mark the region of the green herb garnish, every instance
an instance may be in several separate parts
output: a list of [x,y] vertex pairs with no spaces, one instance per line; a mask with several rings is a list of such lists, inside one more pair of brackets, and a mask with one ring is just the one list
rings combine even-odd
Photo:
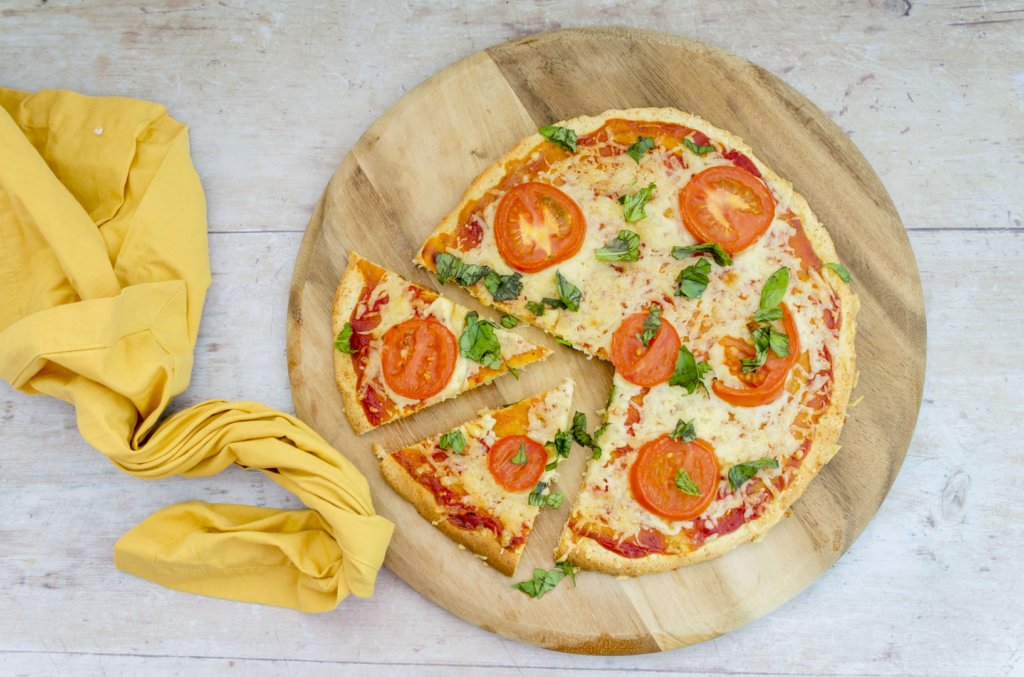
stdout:
[[688,246],[677,246],[672,248],[672,256],[677,259],[682,259],[692,255],[707,254],[711,254],[716,262],[719,266],[725,266],[732,265],[733,261],[727,252],[719,245],[715,243],[703,243],[698,245]]
[[681,419],[677,423],[675,430],[669,436],[682,443],[688,443],[696,440],[695,421],[693,420],[686,422]]
[[712,145],[701,145],[699,146],[688,138],[684,138],[681,143],[698,156],[702,156],[707,153],[714,151],[716,146]]
[[571,430],[566,431],[558,430],[553,441],[547,443],[543,446],[553,448],[558,456],[562,457],[566,457],[570,456],[571,446],[574,438]]
[[579,310],[579,306],[582,296],[581,291],[575,286],[563,277],[559,271],[556,271],[556,281],[559,299],[567,309],[574,312]]
[[542,126],[538,131],[546,140],[572,152],[576,152],[577,148],[577,143],[576,134],[574,130],[568,128],[556,126]]
[[466,440],[461,430],[456,429],[444,434],[440,439],[438,445],[442,449],[450,449],[454,454],[461,455],[466,447]]
[[699,486],[695,483],[694,483],[689,474],[684,468],[679,468],[675,478],[675,484],[677,488],[685,494],[692,496],[699,496],[700,494]]
[[525,452],[525,443],[521,443],[521,444],[516,454],[509,460],[513,463],[520,466],[524,465],[528,462],[528,458]]
[[478,313],[471,311],[465,315],[466,325],[459,339],[460,354],[485,366],[495,369],[500,369],[502,362],[500,343],[495,335],[496,325],[486,320],[478,320]]
[[575,588],[575,573],[571,565],[567,562],[561,562],[556,569],[550,571],[539,568],[535,569],[533,578],[512,585],[511,587],[521,591],[533,598],[539,599],[545,594],[556,587],[561,580],[568,575],[572,578]]
[[706,259],[700,259],[695,263],[681,270],[676,280],[677,284],[675,295],[680,296],[684,295],[692,299],[699,299],[709,283],[710,279],[709,274],[711,270],[711,266]]
[[754,321],[759,323],[775,321],[783,319],[783,312],[781,308],[777,307],[775,308],[760,308],[755,312]]
[[823,263],[821,267],[832,269],[845,283],[849,284],[851,279],[849,273],[845,267],[837,263]]
[[351,348],[350,342],[353,332],[353,330],[349,322],[346,322],[342,330],[338,335],[334,343],[335,348],[340,351],[347,354],[355,354],[359,351]]
[[[630,195],[628,194],[620,196],[619,202],[624,205],[624,214],[626,222],[636,222],[646,217],[644,206],[652,199],[653,191],[657,186],[652,182],[645,188],[639,190],[636,194]],[[631,187],[636,183],[636,179],[630,186]]]
[[574,440],[582,446],[588,447],[593,450],[593,458],[598,459],[601,455],[601,449],[596,443],[594,439],[587,431],[586,415],[577,411],[574,415],[572,427],[570,431]]
[[661,307],[653,303],[649,310],[648,314],[643,323],[643,333],[639,333],[635,336],[642,342],[645,347],[650,347],[650,343],[656,336],[661,326]]
[[608,261],[619,260],[636,262],[639,257],[640,236],[636,232],[628,230],[621,230],[618,234],[615,239],[611,240],[606,246],[596,250],[595,255],[598,260]]
[[790,275],[788,267],[784,267],[779,269],[770,276],[763,286],[760,303],[760,308],[765,309],[769,309],[776,308],[781,302],[786,292]]
[[572,343],[563,339],[559,338],[556,338],[556,342],[559,344],[569,348],[574,349],[574,347]]
[[522,276],[519,272],[508,275],[501,275],[490,269],[483,278],[485,286],[491,294],[495,301],[507,301],[516,298],[522,290],[523,284],[521,281]]
[[626,151],[628,155],[632,158],[639,164],[644,154],[648,151],[653,148],[654,144],[653,138],[649,137],[639,136],[637,142],[629,146]]
[[500,317],[500,322],[502,326],[508,329],[514,328],[519,322],[518,318],[507,314]]
[[693,394],[698,387],[703,387],[707,392],[707,388],[703,381],[704,377],[709,373],[714,373],[712,367],[705,362],[698,363],[690,350],[684,345],[679,349],[675,369],[668,382],[670,386],[673,385],[685,388],[688,394]]
[[440,283],[444,284],[451,280],[462,286],[470,286],[492,271],[489,267],[472,264],[467,264],[457,257],[447,252],[440,252],[435,255],[435,271]]
[[777,460],[770,458],[763,458],[758,460],[732,466],[727,474],[733,491],[737,490],[748,480],[754,477],[760,468],[767,467],[774,469],[780,468]]
[[532,493],[529,495],[528,500],[529,505],[543,507],[548,506],[556,509],[560,507],[564,500],[564,493],[552,493],[545,495],[543,493],[547,486],[545,482],[539,482]]

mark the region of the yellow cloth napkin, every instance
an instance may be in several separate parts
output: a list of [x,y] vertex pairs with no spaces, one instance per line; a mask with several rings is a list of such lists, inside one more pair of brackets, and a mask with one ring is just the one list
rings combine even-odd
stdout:
[[81,435],[125,473],[148,479],[215,474],[231,464],[260,470],[301,499],[310,512],[188,502],[159,511],[130,531],[114,547],[117,568],[174,589],[223,598],[318,611],[332,610],[348,593],[369,597],[394,526],[374,513],[367,483],[356,468],[299,419],[253,402],[209,401],[158,421],[173,397],[188,386],[205,293],[210,282],[204,193],[190,159],[187,127],[171,119],[162,105],[121,98],[92,98],[65,91],[43,91],[34,95],[0,88],[0,375],[21,392],[55,396],[74,405]]

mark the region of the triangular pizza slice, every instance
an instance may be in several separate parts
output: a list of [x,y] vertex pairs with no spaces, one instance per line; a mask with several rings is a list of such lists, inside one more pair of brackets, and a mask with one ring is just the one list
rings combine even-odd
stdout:
[[547,356],[551,351],[503,329],[430,290],[411,283],[351,251],[347,268],[338,287],[332,313],[336,381],[343,396],[346,415],[357,435],[469,390],[508,371],[516,375],[518,368]]
[[571,444],[570,413],[574,382],[566,379],[560,386],[497,410],[482,410],[478,418],[443,434],[389,454],[376,443],[373,450],[382,459],[381,471],[385,479],[398,494],[414,505],[421,515],[454,541],[506,576],[513,576],[533,523],[544,506],[560,507],[563,494],[551,492],[551,485],[558,477],[557,468],[559,461],[568,455]]

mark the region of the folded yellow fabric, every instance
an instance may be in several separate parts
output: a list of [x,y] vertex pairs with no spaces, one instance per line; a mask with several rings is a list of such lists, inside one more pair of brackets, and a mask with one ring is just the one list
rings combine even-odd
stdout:
[[171,119],[161,105],[121,98],[92,98],[65,91],[44,91],[34,95],[0,88],[0,376],[25,393],[55,396],[74,405],[81,435],[125,473],[148,479],[211,475],[233,464],[262,471],[313,510],[293,511],[188,502],[159,511],[130,531],[115,546],[115,564],[120,569],[171,588],[210,596],[318,611],[332,610],[348,593],[369,597],[394,526],[374,512],[367,483],[356,468],[299,419],[253,402],[209,401],[159,420],[172,398],[188,386],[205,293],[210,283],[204,193],[190,159],[187,127]]

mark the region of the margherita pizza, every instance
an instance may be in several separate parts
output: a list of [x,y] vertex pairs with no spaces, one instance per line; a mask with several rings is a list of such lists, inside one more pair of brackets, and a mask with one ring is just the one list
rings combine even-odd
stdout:
[[453,540],[506,576],[513,575],[535,519],[543,506],[560,507],[563,494],[551,492],[551,483],[558,478],[557,467],[560,459],[568,455],[573,440],[567,430],[574,383],[569,379],[558,387],[498,410],[480,412],[480,417],[442,435],[388,454],[376,443],[373,450],[382,459],[380,471],[397,493],[414,505],[420,514]]
[[547,356],[550,350],[525,340],[429,290],[413,284],[352,252],[335,297],[332,318],[336,379],[343,396],[346,415],[358,435],[489,381],[506,371],[515,374],[517,368]]
[[604,423],[594,435],[598,446],[555,556],[587,569],[631,576],[670,569],[719,556],[741,543],[762,538],[834,454],[855,375],[854,340],[857,302],[829,237],[800,194],[757,159],[737,137],[674,109],[638,109],[580,118],[541,129],[481,174],[420,250],[416,260],[446,280],[466,286],[479,300],[536,324],[577,349],[611,361],[617,369]]

